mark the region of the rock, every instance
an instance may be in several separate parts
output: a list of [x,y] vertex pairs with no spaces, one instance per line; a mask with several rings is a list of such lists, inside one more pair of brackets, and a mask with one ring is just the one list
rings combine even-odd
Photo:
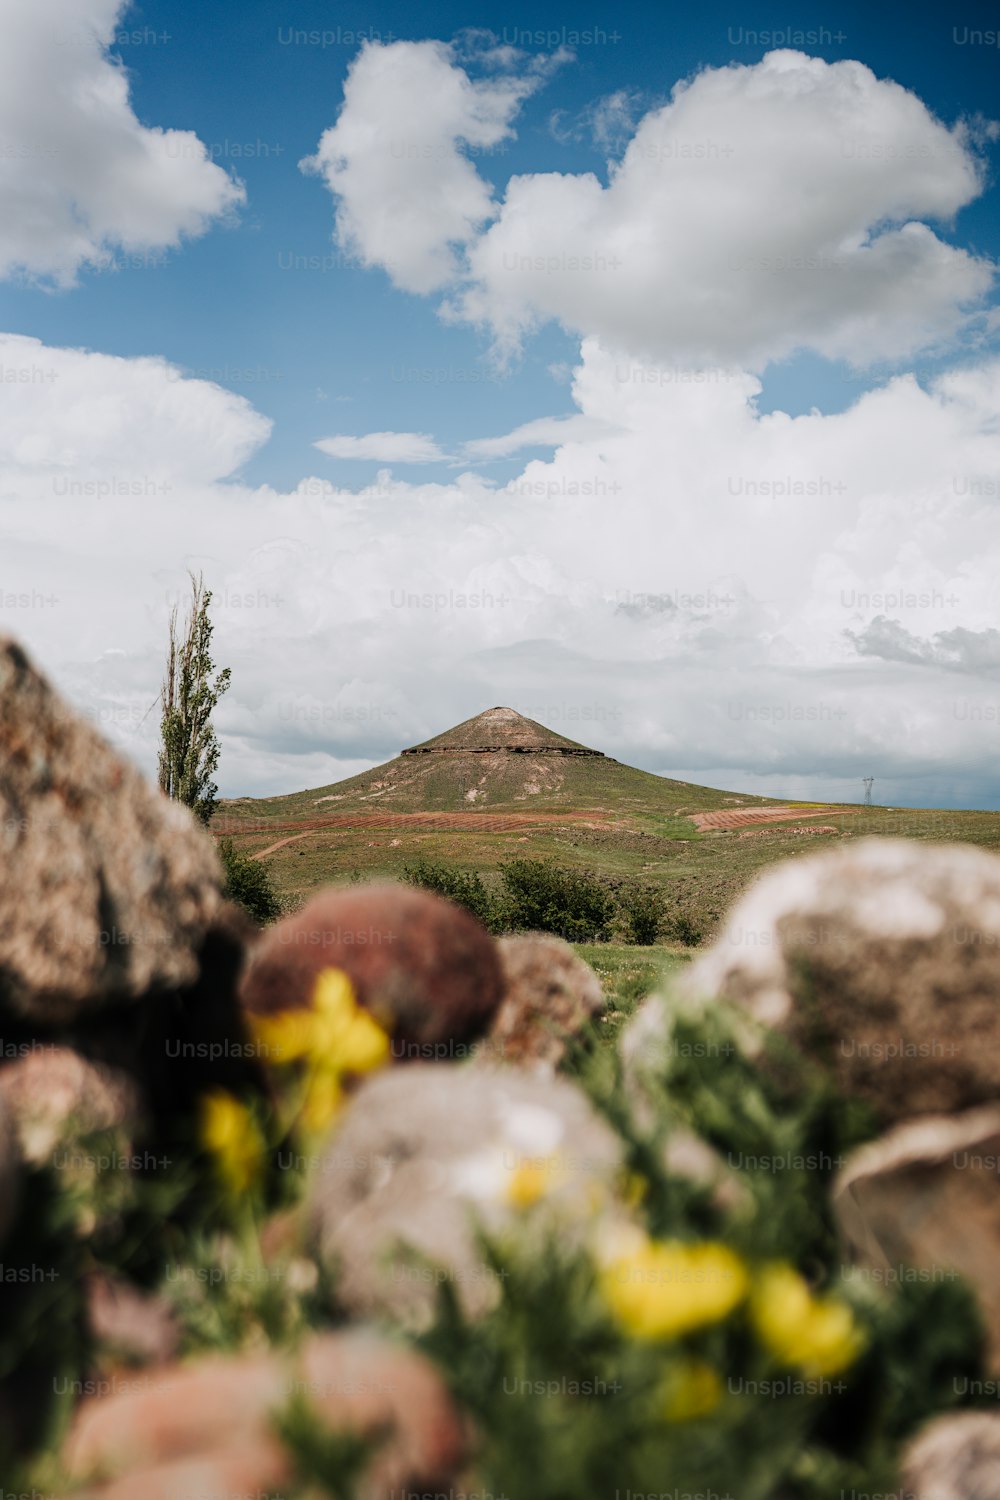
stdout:
[[[304,1398],[328,1426],[370,1436],[386,1430],[386,1442],[375,1451],[359,1490],[364,1497],[387,1496],[399,1486],[429,1489],[449,1484],[465,1460],[466,1432],[440,1378],[424,1357],[363,1330],[313,1335],[295,1357],[274,1353],[237,1357],[211,1357],[150,1376],[136,1375],[125,1390],[85,1402],[78,1412],[64,1452],[67,1476],[81,1482],[100,1478],[112,1481],[99,1492],[101,1500],[185,1500],[197,1494],[261,1493],[292,1480],[291,1459],[273,1433],[272,1419],[296,1396]],[[229,1482],[230,1488],[204,1488],[209,1479]]]
[[69,1047],[35,1044],[19,1058],[0,1066],[0,1094],[10,1114],[24,1159],[39,1165],[49,1160],[58,1144],[73,1135],[124,1127],[129,1132],[137,1120],[140,1108],[136,1083],[121,1071],[90,1062]]
[[456,1068],[446,1064],[418,1064],[370,1076],[352,1098],[313,1170],[307,1194],[307,1231],[321,1258],[336,1267],[337,1300],[354,1315],[387,1314],[412,1329],[428,1325],[436,1299],[436,1281],[449,1280],[466,1311],[477,1315],[495,1304],[499,1290],[493,1273],[484,1265],[476,1241],[475,1224],[495,1233],[516,1226],[521,1240],[530,1230],[520,1211],[537,1200],[546,1206],[538,1229],[557,1223],[564,1238],[599,1216],[621,1163],[620,1143],[580,1091],[565,1079],[539,1076],[516,1069]]
[[990,1365],[1000,1371],[1000,1288],[995,1271],[1000,1250],[1000,1106],[989,1106],[955,1117],[929,1117],[905,1124],[854,1152],[839,1175],[833,1188],[834,1211],[850,1257],[870,1280],[891,1285],[905,1265],[920,1268],[941,1279],[964,1275],[976,1293],[988,1334]]
[[936,1418],[920,1431],[904,1452],[901,1463],[901,1481],[899,1491],[902,1500],[912,1496],[917,1500],[996,1500],[1000,1495],[1000,1417],[992,1413],[967,1412]]
[[176,1355],[182,1332],[165,1297],[143,1291],[122,1279],[96,1270],[86,1279],[87,1323],[92,1339],[114,1351],[118,1357],[146,1365],[164,1364]]
[[221,874],[211,841],[185,809],[146,785],[140,774],[59,698],[12,639],[0,639],[0,939],[0,1013],[50,1026],[114,1002],[191,984],[198,977],[198,949],[221,903]]
[[325,968],[341,968],[352,980],[358,999],[391,1034],[393,1060],[463,1056],[468,1050],[465,1044],[481,1034],[501,1000],[502,978],[495,943],[470,914],[433,893],[401,884],[385,884],[325,890],[296,913],[268,929],[254,951],[240,990],[244,1005],[251,1014],[270,1014],[309,1005],[317,975]]
[[498,943],[504,983],[503,998],[477,1053],[485,1059],[556,1069],[565,1056],[568,1042],[579,1035],[590,1022],[604,1010],[606,1002],[599,979],[591,967],[576,955],[569,943],[558,937],[541,933],[505,935]]
[[779,1030],[831,1070],[841,1088],[867,1101],[880,1120],[890,1123],[921,1114],[950,1112],[1000,1097],[1000,858],[963,845],[927,845],[914,841],[865,839],[818,855],[786,861],[760,878],[734,907],[720,935],[679,984],[682,994],[703,1000],[722,997],[744,1007],[757,1021]]

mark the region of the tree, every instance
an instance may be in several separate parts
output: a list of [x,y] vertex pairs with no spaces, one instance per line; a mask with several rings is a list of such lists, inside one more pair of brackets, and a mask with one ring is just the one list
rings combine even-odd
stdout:
[[161,695],[161,748],[159,758],[159,786],[167,796],[188,806],[203,823],[208,824],[215,806],[217,787],[212,778],[218,766],[220,747],[212,725],[212,713],[231,682],[229,668],[216,673],[210,650],[213,628],[209,613],[212,593],[204,587],[203,577],[191,575],[192,601],[182,635],[178,632],[177,606],[171,613],[166,675]]
[[262,861],[254,859],[236,847],[232,839],[226,838],[219,841],[218,851],[226,876],[224,893],[228,899],[240,905],[261,927],[281,916],[281,902],[273,886],[269,872]]

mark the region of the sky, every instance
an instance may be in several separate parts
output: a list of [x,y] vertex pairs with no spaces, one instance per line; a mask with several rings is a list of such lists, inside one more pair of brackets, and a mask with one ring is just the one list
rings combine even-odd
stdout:
[[199,571],[212,591],[216,657],[233,675],[217,713],[223,795],[284,793],[337,781],[500,702],[650,772],[766,795],[858,801],[867,775],[884,805],[1000,808],[1000,528],[998,18],[990,9],[732,6],[407,6],[244,0],[201,8],[165,0],[0,0],[0,633],[14,635],[71,701],[145,770],[155,768],[158,694],[169,615]]

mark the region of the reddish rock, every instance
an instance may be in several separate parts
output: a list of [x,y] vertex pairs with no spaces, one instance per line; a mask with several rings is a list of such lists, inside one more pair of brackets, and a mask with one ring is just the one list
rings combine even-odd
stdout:
[[581,1034],[589,1023],[604,1010],[606,1002],[599,979],[593,969],[576,955],[569,943],[558,937],[541,933],[507,935],[497,942],[504,976],[504,996],[479,1050],[484,1059],[555,1069],[565,1057],[568,1041]]
[[241,989],[243,1003],[251,1014],[269,1014],[309,1004],[318,973],[327,968],[340,968],[351,978],[359,1001],[391,1032],[394,1060],[446,1057],[453,1047],[481,1034],[500,1002],[503,984],[495,942],[471,915],[435,894],[401,884],[382,884],[324,891],[298,912],[268,929],[253,952]]
[[291,1460],[273,1434],[273,1417],[297,1396],[305,1399],[331,1428],[354,1430],[362,1435],[386,1432],[386,1441],[375,1451],[360,1490],[373,1500],[401,1487],[431,1488],[448,1484],[465,1461],[466,1431],[438,1375],[423,1357],[361,1330],[313,1336],[296,1357],[271,1354],[236,1358],[216,1357],[167,1372],[135,1377],[135,1388],[85,1403],[78,1414],[63,1457],[72,1480],[108,1480],[99,1500],[190,1500],[193,1494],[254,1492],[291,1481]]

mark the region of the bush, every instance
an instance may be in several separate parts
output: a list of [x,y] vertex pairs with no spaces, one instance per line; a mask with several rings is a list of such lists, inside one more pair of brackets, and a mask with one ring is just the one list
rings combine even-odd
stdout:
[[224,838],[218,843],[218,852],[226,874],[224,893],[228,899],[242,907],[252,918],[262,926],[275,920],[281,915],[281,903],[272,883],[268,869],[261,861],[252,858],[237,848],[231,838]]
[[610,935],[610,923],[614,908],[613,896],[597,878],[585,872],[562,869],[547,861],[522,859],[509,862],[501,871],[507,897],[506,922],[511,929],[548,932],[573,942],[606,941]]
[[467,910],[491,932],[502,931],[503,923],[496,903],[477,872],[468,873],[420,860],[416,866],[404,868],[404,878],[408,883],[439,894]]
[[663,918],[663,895],[655,886],[626,886],[618,896],[619,912],[624,926],[624,940],[631,944],[649,946],[657,943]]
[[701,943],[704,933],[699,919],[683,909],[677,909],[670,912],[665,922],[663,932],[668,941],[691,947],[697,946]]

